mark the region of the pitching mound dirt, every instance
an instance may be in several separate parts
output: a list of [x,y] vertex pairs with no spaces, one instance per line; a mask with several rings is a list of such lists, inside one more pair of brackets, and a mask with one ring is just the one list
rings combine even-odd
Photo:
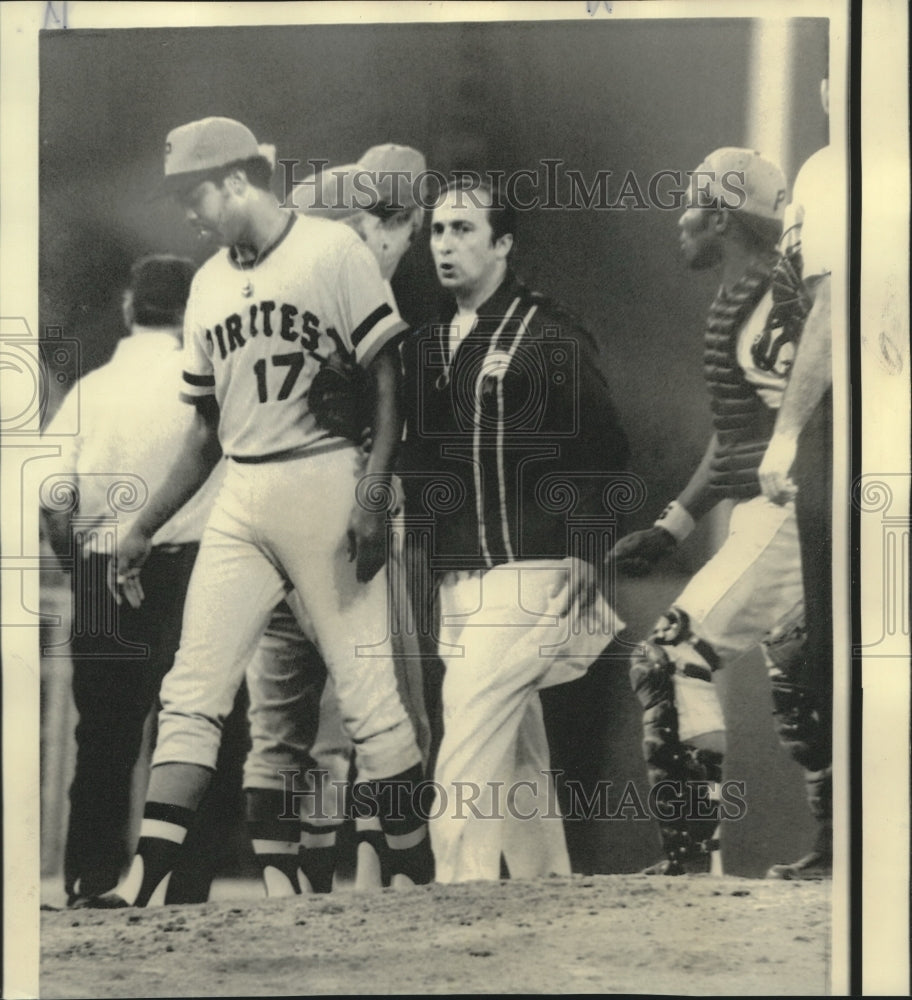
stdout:
[[705,995],[824,995],[828,989],[829,883],[783,883],[705,876],[682,878],[615,875],[421,888],[371,893],[340,892],[328,896],[136,910],[43,912],[41,997],[277,996],[335,994],[520,993],[667,993]]

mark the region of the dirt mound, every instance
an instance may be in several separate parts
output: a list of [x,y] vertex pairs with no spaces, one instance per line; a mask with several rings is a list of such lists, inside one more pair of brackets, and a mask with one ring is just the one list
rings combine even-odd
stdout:
[[224,902],[140,910],[43,912],[41,997],[281,996],[335,994],[533,993],[669,993],[703,995],[824,995],[828,988],[830,883],[797,883],[698,876],[682,878],[613,875],[419,888],[276,900]]

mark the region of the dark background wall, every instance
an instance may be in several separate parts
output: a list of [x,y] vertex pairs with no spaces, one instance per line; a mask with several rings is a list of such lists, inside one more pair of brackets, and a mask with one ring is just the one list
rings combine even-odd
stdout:
[[[591,182],[598,170],[611,170],[618,183],[632,169],[643,187],[658,169],[691,170],[716,146],[748,144],[752,129],[746,118],[751,20],[615,21],[604,19],[571,22],[52,32],[41,40],[41,328],[54,325],[79,342],[85,370],[108,359],[120,334],[119,295],[132,260],[141,253],[169,250],[204,259],[209,251],[191,239],[172,204],[147,200],[160,176],[164,135],[177,124],[214,113],[239,118],[281,156],[351,162],[370,145],[392,140],[424,150],[431,168],[446,173],[454,168],[538,170],[541,159],[558,158]],[[702,451],[710,424],[701,373],[701,323],[718,278],[688,273],[679,260],[675,211],[648,209],[525,212],[514,261],[521,274],[577,311],[599,338],[616,400],[631,439],[634,469],[646,480],[649,500],[630,525],[647,524],[682,485]],[[609,689],[569,687],[552,698],[557,738],[581,763],[639,775],[636,717],[621,669],[614,665]],[[797,771],[782,763],[769,736],[768,697],[758,665],[747,666],[745,691],[734,693],[733,724],[749,726],[762,714],[765,738],[755,781],[762,800],[777,808],[773,832],[759,827],[732,855],[735,868],[757,875],[770,859],[750,846],[789,849],[804,833],[800,792],[783,806],[777,784],[797,784]],[[782,165],[791,181],[805,157],[827,141],[816,89],[825,71],[825,20],[797,20],[793,80],[792,162]],[[426,233],[404,260],[396,290],[416,319],[431,288]],[[641,634],[673,595],[680,580],[618,595]],[[594,863],[630,868],[654,849],[637,834],[612,834],[621,853]],[[612,704],[597,716],[586,740],[570,725],[596,697]],[[706,552],[698,537],[674,567],[685,572]]]
[[[192,240],[171,203],[145,201],[160,175],[164,136],[175,125],[213,113],[237,117],[285,157],[351,162],[372,143],[395,140],[424,150],[432,169],[537,169],[540,160],[557,157],[588,180],[607,168],[619,180],[632,169],[643,187],[659,169],[691,170],[716,146],[746,144],[751,130],[744,118],[751,21],[608,22],[604,20],[568,23],[417,25],[55,32],[43,36],[41,54],[41,325],[58,324],[82,342],[84,363],[90,368],[107,359],[120,332],[117,292],[135,255],[152,250],[177,250],[204,260],[208,250]],[[594,210],[524,213],[515,263],[523,275],[565,302],[585,319],[603,344],[614,391],[632,437],[635,463],[658,498],[675,491],[702,448],[708,420],[700,369],[700,327],[716,276],[688,274],[679,260],[675,210]],[[793,169],[826,140],[816,91],[823,68],[822,21],[800,21],[794,88],[796,102]],[[403,264],[404,279],[414,276],[428,256],[424,240]]]

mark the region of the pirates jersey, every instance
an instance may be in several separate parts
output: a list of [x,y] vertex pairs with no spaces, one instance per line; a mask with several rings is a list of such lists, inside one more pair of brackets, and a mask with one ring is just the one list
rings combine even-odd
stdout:
[[239,261],[233,249],[222,249],[201,268],[193,281],[185,319],[182,397],[188,400],[214,394],[220,408],[219,439],[224,454],[252,461],[292,451],[305,453],[331,436],[317,424],[308,407],[308,389],[322,361],[338,350],[366,367],[383,347],[398,337],[406,329],[371,252],[349,228],[327,220],[292,214],[281,238],[251,265]]

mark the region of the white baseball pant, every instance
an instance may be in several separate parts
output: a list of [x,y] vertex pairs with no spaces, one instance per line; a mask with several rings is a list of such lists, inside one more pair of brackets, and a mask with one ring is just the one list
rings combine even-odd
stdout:
[[800,551],[794,504],[777,505],[760,496],[734,505],[731,515],[728,534],[721,548],[692,578],[673,604],[688,613],[693,632],[710,644],[722,659],[739,655],[752,647],[803,598]]
[[562,822],[549,769],[549,753],[538,692],[542,688],[583,674],[623,625],[603,598],[599,603],[596,629],[590,632],[575,616],[560,618],[559,611],[566,603],[566,584],[570,576],[571,559],[519,561],[484,571],[447,574],[440,585],[440,653],[446,668],[443,684],[444,733],[436,767],[437,800],[432,811],[430,828],[438,882],[499,879],[502,851],[513,877],[530,877],[552,873],[569,874],[570,868]]
[[186,601],[180,650],[162,686],[159,735],[152,763],[185,762],[214,768],[223,722],[274,607],[292,585],[301,600],[333,681],[346,733],[356,748],[359,775],[366,780],[395,776],[420,761],[413,727],[398,692],[389,639],[385,574],[381,572],[368,584],[359,583],[347,554],[346,532],[357,480],[363,469],[363,458],[354,446],[303,457],[253,464],[229,461],[224,481],[205,530]]
[[[301,798],[302,818],[314,823],[342,821],[343,807],[342,786],[347,784],[353,747],[343,724],[331,676],[327,677],[320,694],[323,670],[317,667],[312,626],[302,629],[300,622],[308,620],[307,612],[294,590],[273,614],[247,671],[251,749],[244,766],[244,788],[284,789],[287,783],[281,772],[290,769],[314,769],[322,776],[316,795]],[[422,667],[416,637],[410,634],[401,602],[409,600],[404,583],[405,568],[401,556],[402,527],[400,517],[394,520],[388,563],[384,570],[390,581],[389,620],[397,624],[390,636],[400,696],[415,728],[422,759],[426,761],[430,739],[429,725],[423,702]]]

